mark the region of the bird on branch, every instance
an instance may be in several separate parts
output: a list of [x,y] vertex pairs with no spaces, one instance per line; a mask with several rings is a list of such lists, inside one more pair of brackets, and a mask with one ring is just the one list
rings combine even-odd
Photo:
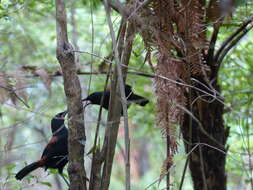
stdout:
[[[110,91],[111,90],[105,90],[107,91],[103,91],[95,92],[89,95],[84,99],[82,99],[82,101],[86,101],[87,103],[85,106],[85,107],[91,104],[100,105],[107,110],[109,109]],[[132,88],[131,86],[126,84],[125,87],[125,93],[127,101],[127,106],[129,109],[129,106],[133,103],[137,104],[141,106],[145,106],[149,101],[149,100],[143,97],[133,93]],[[101,103],[102,98],[104,95],[104,98],[102,104]],[[120,113],[123,114],[123,113],[124,112]]]
[[38,168],[42,167],[46,170],[49,168],[58,169],[59,174],[63,177],[64,181],[68,184],[67,180],[64,178],[63,174],[63,170],[64,166],[68,163],[68,129],[65,127],[64,122],[65,115],[69,112],[65,111],[60,113],[54,116],[54,117],[51,121],[51,126],[52,136],[49,142],[46,146],[42,154],[41,158],[37,161],[30,164],[26,166],[18,172],[15,176],[17,180],[21,180],[27,175]]

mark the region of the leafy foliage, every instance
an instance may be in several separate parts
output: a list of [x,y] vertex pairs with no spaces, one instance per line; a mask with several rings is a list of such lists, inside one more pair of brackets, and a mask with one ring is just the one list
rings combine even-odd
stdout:
[[[42,170],[27,178],[23,184],[14,180],[14,173],[23,166],[24,161],[29,162],[37,159],[49,136],[50,130],[50,119],[57,112],[66,108],[65,100],[59,66],[55,57],[55,47],[56,41],[55,30],[54,1],[50,0],[18,0],[14,1],[2,0],[0,4],[0,64],[0,85],[6,88],[0,88],[1,116],[0,164],[2,169],[0,173],[0,188],[17,189],[32,185],[41,189],[55,188],[56,184],[52,175],[47,176]],[[226,111],[225,118],[225,125],[230,127],[231,133],[228,142],[229,149],[227,159],[228,187],[233,188],[239,184],[246,188],[250,183],[252,179],[250,167],[252,150],[252,125],[253,77],[253,48],[252,44],[253,36],[252,31],[240,43],[237,47],[232,50],[226,58],[219,74],[219,81],[222,86],[222,94],[225,98]],[[164,152],[165,148],[164,141],[161,137],[160,128],[155,128],[156,98],[154,94],[153,81],[149,78],[129,74],[126,82],[134,86],[135,92],[149,98],[151,102],[144,108],[132,105],[129,111],[129,119],[131,123],[131,143],[135,161],[133,165],[133,189],[142,189],[150,184],[159,177],[162,163],[166,156]],[[68,2],[69,18],[73,15],[76,25],[69,23],[69,32],[73,36],[70,40],[74,42],[76,36],[78,49],[98,55],[98,58],[85,53],[79,53],[79,70],[87,72],[98,72],[103,58],[111,54],[111,47],[109,39],[109,31],[106,25],[105,14],[99,0],[89,1]],[[237,12],[233,13],[232,17],[227,19],[221,29],[217,46],[238,27],[238,23],[251,13],[252,7],[252,1],[245,1],[241,0]],[[153,72],[149,64],[145,62],[146,50],[142,38],[138,35],[135,40],[131,58],[129,71],[140,71],[149,74]],[[84,97],[90,92],[103,89],[106,75],[102,74],[93,74],[90,79],[90,75],[80,75]],[[124,172],[121,151],[124,138],[119,138],[118,147],[116,151],[116,165],[113,172],[112,189],[122,189]],[[97,118],[98,108],[88,107],[85,113],[87,133],[87,150],[91,150]],[[179,142],[178,149],[179,153],[175,158],[176,169],[172,169],[173,174],[172,179],[174,189],[178,189],[185,157],[182,142]],[[119,15],[113,13],[115,31],[120,23]],[[187,173],[187,180],[184,189],[190,189],[190,178]],[[12,94],[13,90],[30,108],[26,107],[22,101]],[[93,27],[91,23],[91,1],[93,9]],[[163,181],[159,187],[153,186],[149,189],[160,189],[164,185]],[[103,110],[102,125],[106,120],[106,114]],[[102,140],[104,127],[102,126],[100,137]],[[154,57],[151,61],[156,67],[156,61]],[[75,9],[76,13],[71,13],[71,7]],[[208,31],[213,30],[208,24]],[[140,153],[147,156],[141,158]],[[50,170],[49,174],[56,174]],[[180,136],[176,130],[175,135]],[[77,33],[73,34],[76,27]],[[87,163],[87,168],[91,165]]]

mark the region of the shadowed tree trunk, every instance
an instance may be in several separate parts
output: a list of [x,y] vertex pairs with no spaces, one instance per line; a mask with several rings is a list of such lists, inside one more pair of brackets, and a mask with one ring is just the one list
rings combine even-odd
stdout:
[[[182,120],[181,131],[185,140],[186,153],[188,153],[192,150],[194,146],[200,143],[189,156],[189,167],[193,182],[194,190],[214,190],[212,189],[222,190],[226,190],[226,182],[225,163],[226,157],[225,146],[228,134],[223,123],[223,98],[219,95],[220,91],[218,83],[218,76],[215,72],[213,59],[208,60],[207,56],[212,56],[205,53],[206,49],[207,40],[205,24],[205,1],[201,0],[192,2],[182,1],[186,10],[184,13],[185,19],[185,23],[179,32],[181,33],[186,46],[186,54],[185,61],[189,64],[188,68],[189,72],[188,84],[194,87],[185,92],[186,102],[185,108],[191,113],[185,113]],[[215,44],[208,44],[209,46]]]
[[83,107],[81,99],[81,88],[79,78],[78,78],[75,60],[74,50],[72,46],[68,41],[67,28],[67,23],[64,0],[55,0],[56,7],[56,11],[57,45],[57,58],[61,66],[63,75],[64,84],[64,88],[67,100],[68,110],[68,126],[69,130],[68,149],[69,154],[68,155],[69,163],[68,170],[70,182],[69,190],[86,190],[86,175],[84,167],[84,149],[86,137],[85,136],[83,111]]
[[[186,141],[185,146],[187,153],[192,152],[189,156],[189,166],[194,186],[194,190],[211,190],[215,189],[220,190],[226,190],[226,177],[225,168],[226,152],[224,148],[225,146],[228,135],[228,130],[225,129],[223,122],[223,104],[217,100],[213,98],[202,98],[201,100],[199,93],[194,92],[193,90],[192,95],[188,94],[187,97],[187,106],[190,111],[191,109],[191,114],[184,114],[184,121],[181,127],[183,137]],[[219,91],[219,87],[217,84],[213,84],[214,89]],[[202,127],[208,133],[208,137],[200,128]],[[198,147],[195,146],[199,143],[200,143]],[[216,141],[212,140],[212,136]],[[196,148],[192,151],[194,147]],[[206,89],[202,89],[206,91]],[[194,117],[193,119],[192,114]]]

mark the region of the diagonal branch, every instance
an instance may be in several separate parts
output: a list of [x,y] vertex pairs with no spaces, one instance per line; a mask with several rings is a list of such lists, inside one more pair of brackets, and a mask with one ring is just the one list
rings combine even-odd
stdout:
[[224,50],[229,44],[229,42],[230,44],[232,40],[243,31],[244,31],[247,26],[251,23],[253,22],[253,15],[245,21],[243,23],[240,28],[239,28],[224,41],[221,46],[216,53],[214,57],[214,60],[217,61],[221,55],[221,54]]
[[[127,108],[127,103],[126,99],[124,83],[126,77],[127,69],[125,67],[123,71],[122,65],[128,65],[131,52],[132,48],[132,44],[134,37],[135,32],[134,32],[132,24],[128,23],[127,33],[125,36],[125,31],[120,35],[122,39],[119,39],[117,44],[112,24],[110,13],[110,9],[107,0],[105,0],[104,3],[109,27],[115,56],[115,60],[116,64],[114,69],[114,73],[112,83],[112,87],[110,100],[108,120],[108,123],[113,120],[119,120],[122,108],[123,108],[124,121],[125,137],[125,145],[126,157],[125,161],[126,181],[125,179],[126,190],[130,190],[130,143],[128,123]],[[101,189],[105,190],[109,188],[110,179],[113,161],[114,154],[116,145],[119,122],[115,123],[113,124],[108,124],[112,126],[107,126],[105,142],[103,149],[106,148],[106,156],[103,170],[102,183]],[[126,21],[123,15],[124,29],[127,26]],[[116,96],[120,93],[120,99]]]
[[[239,35],[234,39],[227,44],[227,45],[216,59],[216,64],[217,64],[215,69],[213,73],[214,73],[213,76],[216,76],[218,71],[219,71],[219,69],[224,58],[233,47],[237,45],[240,40],[253,28],[253,24],[251,24],[251,25],[243,29]],[[253,19],[252,20],[253,22]]]
[[208,65],[212,66],[213,64],[213,57],[215,49],[215,45],[217,40],[218,35],[220,26],[214,25],[214,29],[213,32],[209,46],[209,47],[206,60],[207,61],[207,65]]
[[[92,158],[91,170],[89,186],[89,190],[98,189],[99,189],[101,180],[100,178],[101,178],[100,172],[102,167],[103,157],[104,157],[100,150],[96,147],[98,146],[97,144],[100,126],[102,115],[102,105],[104,101],[104,92],[100,102],[100,107],[98,116],[98,120],[96,128],[94,141],[93,148],[94,150]],[[108,85],[109,78],[111,70],[111,67],[112,63],[110,63],[109,69],[107,74],[105,84],[104,86],[104,90],[105,92]]]
[[[120,99],[118,97],[119,92],[118,83],[118,77],[116,65],[114,68],[113,75],[111,83],[111,91],[110,95],[109,108],[106,131],[105,132],[105,137],[102,152],[105,157],[105,158],[102,175],[101,185],[100,189],[103,190],[108,190],[109,188],[111,174],[116,145],[117,138],[119,125],[120,121],[121,112],[122,108]],[[104,2],[104,4],[106,12],[107,20],[109,25],[113,46],[114,53],[117,58],[116,63],[119,58],[119,47],[122,51],[121,47],[124,46],[120,44],[124,42],[122,38],[122,31],[120,31],[118,42],[118,47],[115,46],[115,41],[116,41],[112,26],[111,27],[110,13],[110,9],[108,6],[107,2]],[[125,28],[124,23],[121,28]]]

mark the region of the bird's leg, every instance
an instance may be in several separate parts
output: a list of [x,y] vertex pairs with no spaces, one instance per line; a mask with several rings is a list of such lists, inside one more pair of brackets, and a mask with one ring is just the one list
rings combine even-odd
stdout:
[[60,175],[68,186],[69,188],[70,185],[68,181],[64,176],[63,173],[60,173]]

